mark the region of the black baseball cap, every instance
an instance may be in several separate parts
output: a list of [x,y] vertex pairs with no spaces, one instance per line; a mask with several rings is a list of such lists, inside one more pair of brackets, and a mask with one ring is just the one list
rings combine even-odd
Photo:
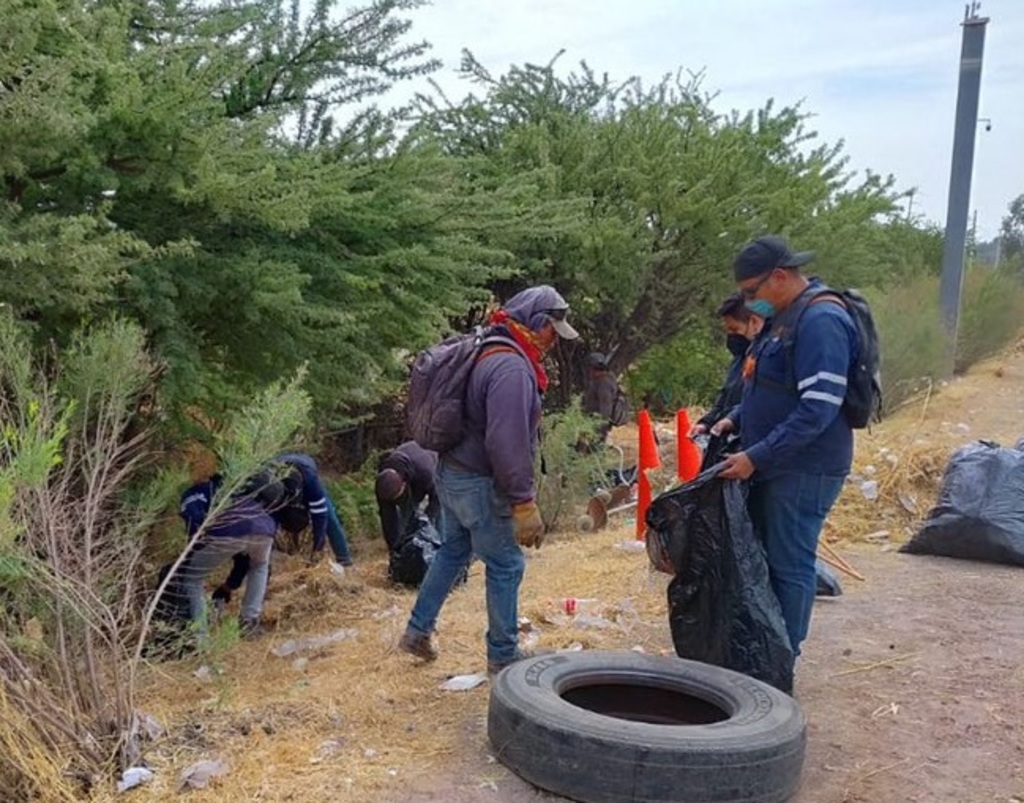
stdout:
[[791,252],[785,239],[777,235],[767,235],[750,242],[739,252],[734,261],[734,277],[737,282],[761,276],[778,268],[795,268],[805,265],[814,258],[814,251]]

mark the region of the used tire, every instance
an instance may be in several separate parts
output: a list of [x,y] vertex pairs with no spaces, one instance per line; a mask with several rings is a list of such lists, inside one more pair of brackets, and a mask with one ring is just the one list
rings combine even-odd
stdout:
[[732,671],[692,661],[639,654],[584,651],[558,654],[520,661],[505,669],[492,683],[488,715],[488,734],[497,759],[535,786],[586,803],[668,803],[780,803],[791,797],[798,787],[805,752],[806,723],[794,699],[764,683]]

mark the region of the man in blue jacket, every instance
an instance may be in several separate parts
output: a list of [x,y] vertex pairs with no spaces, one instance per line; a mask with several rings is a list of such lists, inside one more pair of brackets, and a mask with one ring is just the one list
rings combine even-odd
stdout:
[[259,622],[266,592],[270,556],[277,525],[266,509],[267,500],[256,490],[239,492],[211,520],[207,522],[221,479],[218,474],[192,486],[183,493],[180,511],[190,540],[204,526],[204,530],[180,571],[182,588],[188,599],[191,619],[199,632],[201,641],[205,638],[206,620],[205,581],[214,571],[237,555],[245,555],[248,559],[248,569],[245,579],[245,590],[241,604],[240,621],[243,637],[260,634]]
[[285,453],[277,456],[274,462],[293,470],[283,480],[288,498],[283,505],[273,509],[273,515],[282,529],[296,535],[311,526],[313,538],[311,559],[317,557],[329,541],[336,559],[342,566],[351,567],[353,563],[346,535],[335,506],[321,479],[317,463],[311,456],[301,453]]
[[811,252],[792,253],[782,237],[766,235],[746,245],[734,261],[734,277],[749,309],[770,322],[769,329],[753,345],[743,364],[743,391],[740,406],[711,430],[717,435],[738,428],[742,451],[726,459],[722,478],[751,479],[748,508],[765,546],[772,587],[779,600],[794,654],[798,654],[809,627],[816,587],[815,560],[820,531],[851,467],[854,434],[842,411],[850,366],[855,363],[859,348],[855,326],[846,309],[832,296],[811,297],[820,283],[803,275],[799,268],[814,258]]
[[428,568],[399,648],[429,662],[438,656],[431,639],[441,607],[474,554],[485,566],[488,627],[486,637],[488,672],[496,672],[527,655],[518,647],[518,593],[526,564],[520,546],[539,546],[545,529],[535,499],[534,463],[541,412],[541,398],[549,383],[541,361],[560,337],[571,339],[579,336],[566,320],[569,305],[554,288],[544,285],[521,291],[492,316],[490,334],[500,336],[502,342],[484,346],[469,379],[465,398],[466,436],[440,459],[436,484],[442,504],[442,544]]

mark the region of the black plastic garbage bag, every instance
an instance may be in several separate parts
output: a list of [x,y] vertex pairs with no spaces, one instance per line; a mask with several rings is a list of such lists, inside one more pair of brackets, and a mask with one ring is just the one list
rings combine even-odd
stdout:
[[398,547],[389,554],[389,564],[388,571],[390,579],[398,583],[416,588],[422,582],[430,563],[441,544],[441,540],[435,528],[427,516],[419,514]]
[[[442,543],[441,537],[428,517],[423,514],[418,514],[399,546],[389,554],[388,576],[392,581],[410,587],[418,587],[422,582],[430,565]],[[456,580],[457,584],[465,583],[469,574],[464,570]]]
[[841,596],[843,592],[838,576],[835,573],[829,566],[819,559],[815,562],[816,582],[816,596],[829,597],[834,597]]
[[788,693],[792,690],[794,658],[777,598],[770,587],[767,564],[746,509],[746,483],[722,480],[709,470],[687,484],[663,494],[653,501],[647,513],[648,538],[656,538],[676,571],[668,590],[670,628],[678,656],[736,670],[768,683]]
[[1024,451],[1000,447],[995,443],[980,441],[961,448],[952,455],[945,471],[938,501],[919,532],[901,548],[900,552],[932,555],[1024,566]]
[[702,472],[709,470],[723,460],[729,455],[739,450],[739,437],[731,433],[724,435],[715,435],[705,436],[705,441],[702,445],[703,455],[700,470]]

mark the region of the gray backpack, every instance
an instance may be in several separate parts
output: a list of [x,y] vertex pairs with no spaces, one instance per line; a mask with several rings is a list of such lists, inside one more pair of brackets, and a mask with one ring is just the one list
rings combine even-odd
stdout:
[[473,332],[453,336],[420,352],[413,363],[409,382],[406,421],[408,436],[425,449],[443,454],[458,445],[465,436],[465,397],[470,375],[478,359],[486,354],[501,351],[522,353],[512,340],[477,327]]

